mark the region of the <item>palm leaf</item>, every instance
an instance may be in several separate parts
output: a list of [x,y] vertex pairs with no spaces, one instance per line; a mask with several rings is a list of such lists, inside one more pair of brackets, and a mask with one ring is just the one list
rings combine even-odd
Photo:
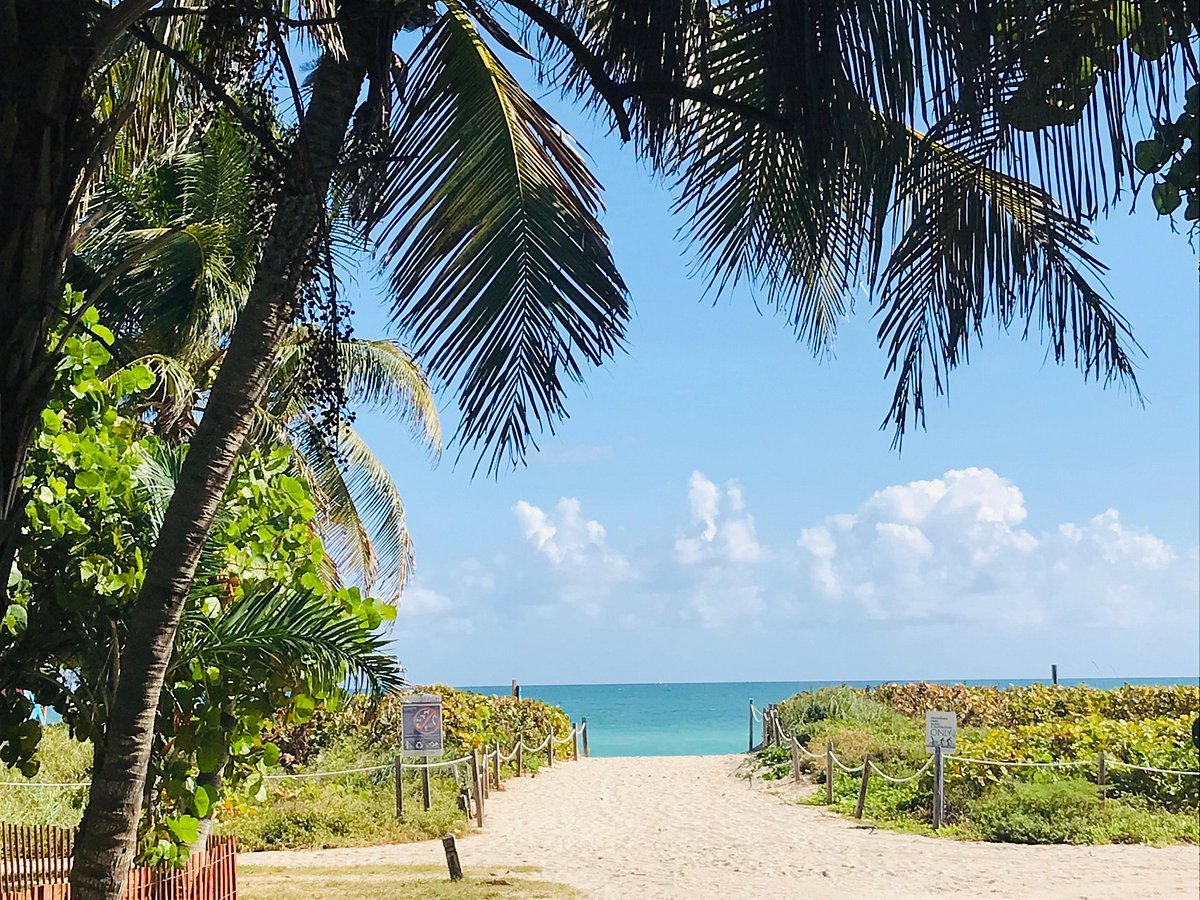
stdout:
[[580,379],[582,362],[600,363],[618,348],[628,314],[624,288],[598,221],[598,187],[575,149],[551,117],[525,93],[479,37],[466,13],[452,2],[415,53],[408,95],[394,132],[393,158],[376,207],[368,217],[386,248],[398,322],[413,339],[414,351],[432,375],[457,385],[462,412],[461,447],[478,449],[492,472],[521,458],[537,431],[551,429],[563,414],[564,378]]
[[181,626],[171,666],[175,669],[194,661],[221,669],[225,678],[265,681],[281,673],[312,682],[330,691],[346,685],[367,689],[377,695],[402,687],[406,681],[397,660],[385,651],[386,639],[371,632],[361,623],[318,596],[299,591],[252,588],[214,620],[193,613]]

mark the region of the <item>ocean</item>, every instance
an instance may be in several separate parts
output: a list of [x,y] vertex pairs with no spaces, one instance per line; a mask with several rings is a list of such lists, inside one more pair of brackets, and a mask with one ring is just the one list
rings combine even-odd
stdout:
[[[757,709],[782,700],[798,692],[841,684],[862,688],[880,681],[798,682],[673,683],[641,684],[521,685],[521,696],[540,699],[563,708],[574,721],[587,717],[590,753],[597,756],[659,756],[728,754],[747,751],[748,702],[752,699]],[[1060,685],[1086,684],[1106,690],[1126,684],[1147,685],[1197,684],[1197,678],[1133,678],[1059,679]],[[1038,680],[964,680],[964,684],[1002,687],[1035,684]],[[510,686],[471,686],[464,689],[493,694],[509,694]],[[755,741],[760,733],[756,724]]]

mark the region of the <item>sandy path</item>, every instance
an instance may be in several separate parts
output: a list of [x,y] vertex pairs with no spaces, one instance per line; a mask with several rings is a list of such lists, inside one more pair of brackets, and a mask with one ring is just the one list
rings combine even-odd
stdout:
[[[750,784],[733,776],[741,757],[672,757],[664,758],[597,758],[559,765],[533,778],[509,781],[506,791],[492,793],[485,829],[458,841],[463,865],[541,865],[546,879],[574,885],[595,898],[688,898],[916,898],[921,897],[1108,898],[1200,897],[1200,849],[1193,847],[1035,847],[959,842],[873,830],[822,810],[789,802],[790,786]],[[440,841],[417,844],[320,851],[243,854],[242,864],[333,865],[364,863],[444,863]]]

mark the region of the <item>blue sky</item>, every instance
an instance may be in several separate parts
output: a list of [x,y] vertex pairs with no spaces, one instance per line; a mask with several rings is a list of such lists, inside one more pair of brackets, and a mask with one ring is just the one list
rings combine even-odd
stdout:
[[[628,350],[569,392],[570,418],[514,473],[471,479],[471,460],[454,467],[451,453],[434,467],[404,426],[361,412],[358,425],[401,486],[418,560],[394,633],[397,652],[414,679],[465,684],[737,680],[1043,676],[1054,662],[1064,677],[1193,675],[1200,671],[1200,351],[1196,257],[1187,240],[1145,210],[1099,223],[1100,257],[1112,268],[1106,282],[1147,354],[1139,370],[1146,406],[1055,365],[1037,342],[994,333],[953,378],[951,396],[930,403],[928,431],[911,433],[899,455],[879,427],[892,393],[866,302],[842,328],[834,358],[816,362],[778,319],[758,314],[745,290],[711,303],[689,270],[667,193],[644,173],[628,151],[551,98],[548,103],[591,153],[609,210],[603,220],[634,303]],[[354,290],[357,335],[378,338],[387,326],[381,297],[367,282]],[[443,394],[444,426],[454,428],[453,400]]]

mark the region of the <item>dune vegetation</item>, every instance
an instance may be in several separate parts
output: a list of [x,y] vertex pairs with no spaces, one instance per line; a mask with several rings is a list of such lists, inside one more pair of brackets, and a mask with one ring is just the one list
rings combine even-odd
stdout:
[[[1120,766],[1122,762],[1141,767],[1200,772],[1194,729],[1200,710],[1200,689],[1195,686],[1129,687],[1106,691],[1083,686],[976,687],[919,683],[884,685],[868,689],[842,687],[799,693],[778,705],[779,721],[816,759],[801,754],[801,768],[820,784],[825,784],[824,748],[830,743],[839,760],[854,769],[868,755],[882,771],[907,778],[925,765],[924,714],[930,710],[955,711],[959,725],[957,757],[1011,763],[1087,763],[1076,767],[1005,767],[953,760],[946,762],[945,795],[946,825],[937,833],[959,838],[1024,843],[1200,843],[1200,777],[1147,772]],[[932,834],[933,783],[929,775],[901,785],[872,777],[863,816],[886,827]],[[832,808],[847,815],[854,812],[861,777],[835,770]],[[791,771],[788,750],[770,746],[758,754],[765,777],[783,777]],[[1107,759],[1105,785],[1097,784],[1099,752]],[[824,804],[824,789],[811,795],[809,802]]]

